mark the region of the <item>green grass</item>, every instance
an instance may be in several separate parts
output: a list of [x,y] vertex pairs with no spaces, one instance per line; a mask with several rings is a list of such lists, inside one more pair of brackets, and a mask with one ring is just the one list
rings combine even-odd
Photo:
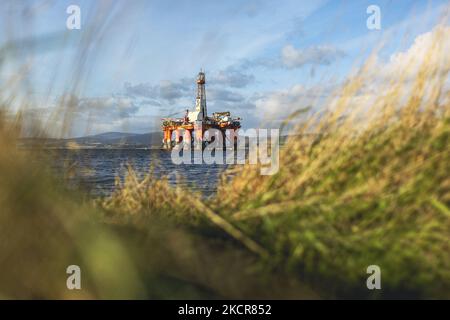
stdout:
[[[151,172],[140,180],[131,167],[124,183],[118,183],[112,197],[91,201],[80,192],[69,191],[44,168],[29,162],[32,153],[16,149],[14,139],[18,131],[17,126],[6,120],[0,121],[0,209],[0,298],[346,298],[450,298],[450,111],[448,86],[448,67],[437,64],[440,58],[423,63],[412,81],[385,84],[367,111],[351,101],[371,78],[364,78],[371,60],[331,100],[333,107],[324,115],[309,118],[297,123],[296,135],[281,150],[279,172],[272,176],[261,176],[258,167],[248,165],[235,168],[231,182],[227,171],[215,197],[203,201],[199,194],[170,186],[166,179],[157,179]],[[65,268],[71,264],[81,265],[83,290],[77,292],[67,291]],[[382,291],[369,291],[366,287],[366,267],[374,264],[380,266],[382,273]],[[435,43],[442,40],[438,31]]]

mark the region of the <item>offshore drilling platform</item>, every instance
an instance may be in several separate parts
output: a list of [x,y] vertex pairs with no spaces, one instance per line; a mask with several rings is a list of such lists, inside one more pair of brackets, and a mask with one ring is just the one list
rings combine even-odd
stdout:
[[240,124],[241,118],[235,118],[231,117],[231,113],[227,111],[221,112],[214,112],[210,118],[208,115],[206,102],[205,75],[204,71],[200,71],[197,78],[197,94],[195,106],[195,111],[186,110],[186,115],[182,118],[166,118],[162,119],[163,140],[163,149],[171,149],[176,145],[184,142],[189,144],[204,147],[207,142],[204,141],[205,132],[212,128],[217,129],[222,136],[223,146],[225,147],[227,137],[225,132],[229,131],[229,138],[230,142],[236,143],[237,131],[241,126]]

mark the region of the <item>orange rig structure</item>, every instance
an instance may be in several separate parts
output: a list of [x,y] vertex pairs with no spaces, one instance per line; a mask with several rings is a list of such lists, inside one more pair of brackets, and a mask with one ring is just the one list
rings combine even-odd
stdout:
[[[228,139],[236,144],[237,130],[241,127],[240,122],[241,118],[232,118],[230,112],[214,112],[210,118],[207,114],[205,82],[205,73],[200,71],[197,78],[197,94],[195,107],[195,111],[186,110],[186,115],[182,118],[162,118],[163,142],[162,149],[171,149],[176,145],[184,141],[203,148],[207,143],[204,138],[205,132],[211,128],[218,129],[222,137],[223,145],[225,148],[227,136],[225,132],[229,131],[229,135]],[[211,141],[216,137],[210,137]],[[197,142],[194,144],[191,142]]]

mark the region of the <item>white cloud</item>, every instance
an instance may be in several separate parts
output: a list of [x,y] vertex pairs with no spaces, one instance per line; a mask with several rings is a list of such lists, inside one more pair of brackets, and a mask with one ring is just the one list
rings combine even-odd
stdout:
[[149,99],[154,102],[153,104],[159,105],[160,101],[157,100],[162,100],[171,104],[175,103],[181,98],[186,97],[188,94],[193,95],[191,85],[195,81],[192,79],[183,78],[176,81],[162,80],[159,85],[152,85],[148,83],[130,84],[132,83],[126,82],[124,85],[124,93],[127,97],[136,98],[142,98]]
[[290,45],[286,45],[282,50],[281,55],[281,59],[284,66],[288,68],[298,68],[308,64],[313,65],[328,65],[335,61],[335,60],[344,56],[344,53],[340,50],[332,46],[324,45],[315,46],[302,49],[297,49]]
[[[375,56],[372,62],[368,64],[368,69],[364,69],[363,76],[363,86],[346,101],[347,110],[359,110],[363,111],[372,106],[377,97],[381,97],[389,92],[395,82],[402,81],[400,98],[410,96],[412,87],[408,86],[415,79],[424,63],[426,67],[424,76],[430,81],[440,74],[448,74],[450,67],[450,27],[438,26],[431,31],[418,36],[408,50],[392,54],[388,60],[384,61]],[[333,108],[337,100],[332,97],[339,97],[340,90],[335,90],[341,87],[331,84],[322,84],[310,87],[298,84],[289,88],[268,93],[261,96],[255,101],[256,109],[255,114],[260,116],[260,120],[283,120],[290,114],[299,109],[310,106],[317,110],[327,107]],[[303,65],[313,53],[304,55],[293,48],[287,48],[284,53],[284,57],[293,65]]]
[[416,37],[413,44],[408,50],[391,55],[389,61],[385,62],[378,60],[371,70],[373,75],[384,78],[391,78],[395,79],[401,76],[407,79],[416,76],[420,69],[424,64],[427,66],[433,66],[442,71],[448,71],[450,67],[450,27],[446,26],[437,26],[432,30]]
[[[414,94],[421,94],[422,99],[432,98],[429,94],[438,94],[438,92],[431,90],[437,81],[444,77],[446,89],[450,89],[448,73],[450,69],[450,27],[439,25],[432,30],[417,36],[414,40],[413,44],[406,50],[392,54],[387,60],[382,60],[377,55],[373,56],[362,73],[363,86],[359,91],[357,96],[349,102],[349,107],[369,107],[376,97],[381,97],[389,93],[395,87],[395,95],[401,104]],[[413,92],[419,78],[424,81],[424,93]],[[365,100],[357,100],[361,97],[365,97]]]
[[255,81],[254,75],[247,74],[242,72],[239,67],[231,66],[223,70],[220,70],[217,74],[213,76],[209,82],[213,85],[222,85],[229,86],[235,88],[243,88],[247,86]]
[[255,101],[256,109],[255,114],[259,116],[262,121],[267,122],[273,122],[278,123],[283,120],[291,114],[298,110],[310,107],[316,108],[319,106],[323,105],[328,93],[333,92],[333,85],[331,84],[308,87],[298,84],[286,89],[277,91],[275,91],[261,96]]
[[132,99],[125,97],[120,97],[109,96],[105,97],[101,97],[85,98],[78,99],[78,102],[74,109],[74,112],[79,113],[84,113],[96,116],[97,117],[113,117],[128,118],[134,114],[139,110],[139,107],[134,103]]

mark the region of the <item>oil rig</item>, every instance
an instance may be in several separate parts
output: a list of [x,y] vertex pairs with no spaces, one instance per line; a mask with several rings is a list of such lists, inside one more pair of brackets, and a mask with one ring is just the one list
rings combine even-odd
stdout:
[[205,132],[212,128],[217,129],[222,136],[223,146],[225,147],[227,137],[225,132],[229,131],[229,140],[235,144],[237,136],[237,131],[241,126],[239,117],[233,118],[229,111],[215,112],[209,117],[207,111],[205,82],[205,74],[202,70],[198,73],[197,80],[197,94],[194,111],[186,110],[186,115],[182,118],[163,118],[162,122],[163,140],[162,149],[171,149],[178,144],[184,142],[193,146],[202,146],[203,149],[207,143],[204,138]]

